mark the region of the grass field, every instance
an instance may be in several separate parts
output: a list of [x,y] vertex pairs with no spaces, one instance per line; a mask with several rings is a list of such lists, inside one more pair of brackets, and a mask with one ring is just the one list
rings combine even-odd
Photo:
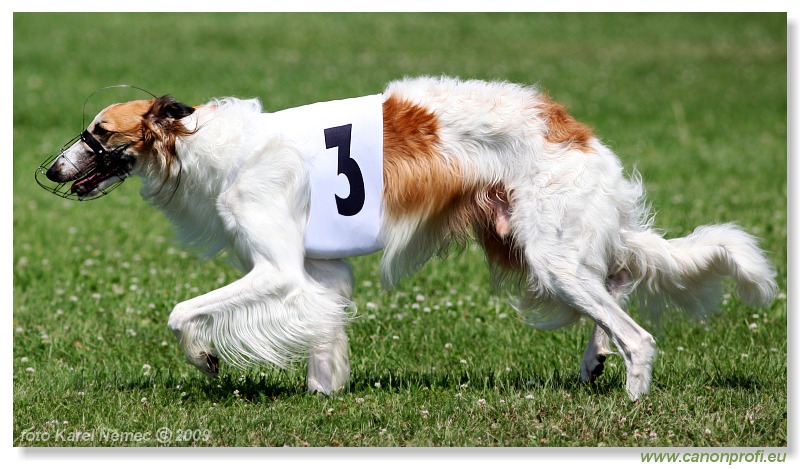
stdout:
[[[783,447],[787,445],[787,28],[784,14],[420,14],[14,14],[13,431],[15,446],[619,446]],[[734,220],[761,238],[778,270],[781,295],[770,308],[753,309],[727,297],[719,315],[704,323],[669,316],[656,336],[660,352],[650,396],[630,403],[624,391],[624,366],[619,356],[609,357],[605,373],[594,386],[580,386],[577,377],[589,323],[549,333],[525,327],[503,298],[491,294],[483,255],[471,246],[445,260],[433,260],[416,276],[389,293],[379,288],[377,255],[353,260],[358,280],[354,298],[361,316],[349,329],[353,373],[348,391],[329,400],[304,393],[305,366],[289,370],[224,368],[220,378],[210,382],[187,364],[165,321],[174,304],[232,281],[239,274],[221,260],[201,262],[172,243],[173,232],[163,216],[139,200],[139,181],[130,181],[108,197],[85,203],[65,202],[40,189],[32,179],[35,167],[81,129],[81,105],[92,91],[107,84],[130,83],[192,104],[223,95],[260,96],[268,110],[380,91],[387,80],[418,74],[442,74],[540,84],[601,136],[618,153],[626,166],[641,171],[661,229],[680,237],[701,224]]]

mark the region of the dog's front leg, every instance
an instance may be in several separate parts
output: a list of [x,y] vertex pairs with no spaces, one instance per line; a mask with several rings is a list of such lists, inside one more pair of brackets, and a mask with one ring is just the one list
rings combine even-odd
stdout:
[[[175,306],[168,319],[168,327],[175,335],[185,354],[187,361],[209,377],[216,377],[219,371],[218,353],[213,345],[214,339],[211,331],[216,316],[225,315],[238,315],[237,309],[257,305],[259,301],[259,291],[269,292],[278,289],[279,285],[269,281],[270,276],[264,273],[262,269],[255,269],[242,278],[224,287],[180,303]],[[275,278],[279,278],[276,271]]]
[[[224,287],[178,304],[171,313],[168,324],[179,340],[189,362],[208,375],[213,376],[217,373],[217,357],[235,365],[272,364],[283,367],[328,343],[342,331],[347,318],[348,301],[304,275],[291,275],[288,269],[279,270],[269,263],[257,266],[242,278]],[[346,335],[343,345],[346,351]]]
[[[312,347],[309,352],[307,387],[310,392],[318,392],[328,395],[341,390],[346,386],[350,375],[348,340],[345,328],[341,326],[334,329],[330,341],[321,343]],[[322,286],[349,300],[352,296],[354,280],[350,264],[342,260],[316,260],[306,259],[305,266],[307,273]]]

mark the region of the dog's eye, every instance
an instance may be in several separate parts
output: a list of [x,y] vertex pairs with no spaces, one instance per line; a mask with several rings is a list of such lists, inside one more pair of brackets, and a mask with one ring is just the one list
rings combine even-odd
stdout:
[[101,137],[109,133],[110,132],[99,125],[96,125],[93,132],[95,135]]

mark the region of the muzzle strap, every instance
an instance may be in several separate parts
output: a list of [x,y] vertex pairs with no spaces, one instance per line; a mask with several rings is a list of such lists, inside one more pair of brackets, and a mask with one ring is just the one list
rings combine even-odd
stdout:
[[93,136],[88,130],[84,130],[81,134],[81,140],[88,145],[93,152],[99,157],[104,157],[107,153],[105,149]]

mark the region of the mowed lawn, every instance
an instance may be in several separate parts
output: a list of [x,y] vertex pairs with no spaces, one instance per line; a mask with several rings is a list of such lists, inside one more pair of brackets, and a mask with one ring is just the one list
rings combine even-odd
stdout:
[[[19,14],[14,15],[13,282],[13,444],[19,446],[620,446],[782,447],[787,445],[787,28],[784,14]],[[188,364],[165,322],[174,304],[231,282],[240,274],[219,258],[203,262],[173,243],[173,231],[161,214],[139,199],[139,180],[131,180],[107,197],[82,204],[60,199],[40,189],[33,180],[35,167],[81,130],[83,100],[99,87],[127,82],[195,105],[215,96],[261,97],[267,110],[379,92],[388,80],[422,74],[506,80],[542,86],[613,148],[630,171],[635,167],[643,176],[660,227],[671,237],[685,235],[701,224],[735,221],[759,237],[778,271],[780,294],[771,307],[753,309],[726,295],[719,314],[703,322],[670,313],[655,331],[659,352],[650,395],[637,403],[627,400],[622,358],[610,356],[603,376],[591,387],[578,383],[579,362],[592,325],[585,322],[554,332],[527,328],[502,295],[492,294],[484,255],[471,244],[443,259],[435,259],[393,291],[382,290],[378,278],[379,255],[355,259],[357,318],[349,328],[352,375],[347,391],[328,399],[305,393],[305,364],[290,370],[224,368],[219,379],[210,382]],[[86,106],[92,113],[125,93],[119,90],[98,93]]]

